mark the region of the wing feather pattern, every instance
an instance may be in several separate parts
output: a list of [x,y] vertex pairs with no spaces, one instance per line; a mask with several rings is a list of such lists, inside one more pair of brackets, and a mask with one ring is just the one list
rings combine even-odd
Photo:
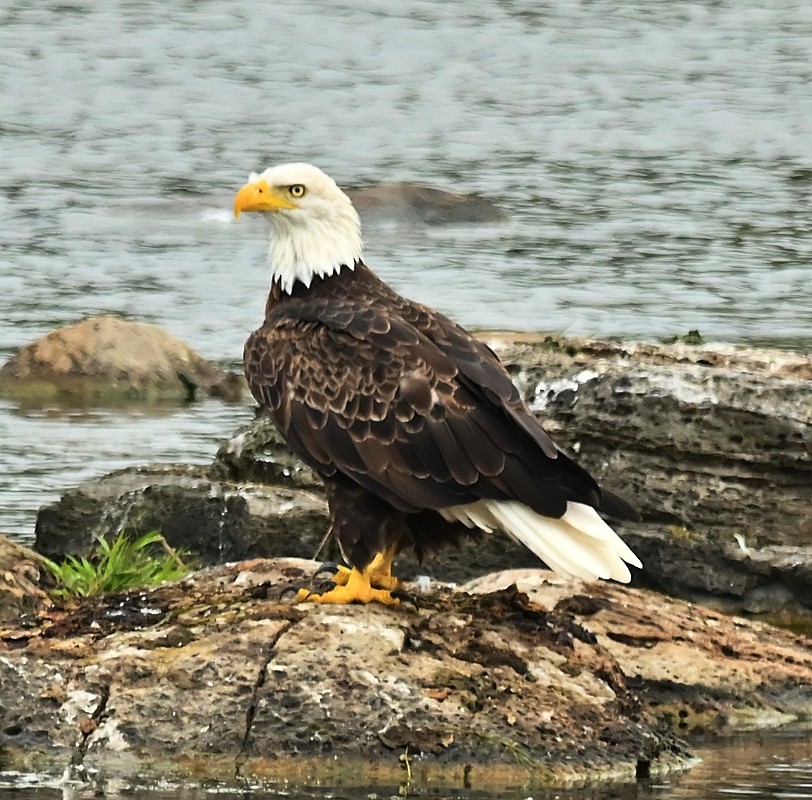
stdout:
[[[562,572],[628,579],[628,569],[617,558],[637,562],[628,547],[607,557],[602,539],[591,549],[584,544],[591,536],[569,518],[556,528],[544,523],[544,517],[564,518],[575,503],[600,509],[603,495],[592,477],[560,451],[526,407],[513,383],[492,350],[441,315],[403,299],[371,275],[355,269],[352,280],[367,280],[366,295],[327,296],[323,302],[286,300],[276,314],[271,310],[264,326],[250,336],[245,349],[245,371],[253,395],[271,414],[295,453],[325,478],[340,473],[401,511],[413,513],[475,506],[480,510],[445,517],[484,529],[504,528]],[[635,512],[624,501],[606,493],[607,507],[628,517]],[[549,546],[557,535],[574,541],[572,549]]]

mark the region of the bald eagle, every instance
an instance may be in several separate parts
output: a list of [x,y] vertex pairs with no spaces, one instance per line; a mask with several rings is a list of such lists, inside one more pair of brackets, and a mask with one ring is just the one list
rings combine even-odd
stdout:
[[419,556],[473,533],[500,530],[522,543],[560,575],[630,581],[629,563],[641,567],[639,559],[596,512],[620,519],[640,518],[627,502],[598,486],[594,479],[556,446],[523,401],[493,350],[437,311],[404,298],[379,279],[364,263],[359,217],[347,195],[321,169],[298,162],[253,173],[235,197],[234,212],[261,212],[269,219],[271,284],[263,325],[248,338],[244,352],[245,373],[254,399],[273,419],[290,448],[324,480],[332,530],[347,565],[335,574],[336,587],[319,595],[302,590],[301,597],[318,602],[397,602],[391,562],[403,548],[413,547]]

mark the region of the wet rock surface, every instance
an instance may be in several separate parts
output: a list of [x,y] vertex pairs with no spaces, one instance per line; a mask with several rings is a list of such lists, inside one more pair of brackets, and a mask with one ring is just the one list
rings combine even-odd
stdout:
[[[637,503],[645,521],[616,527],[644,561],[645,571],[635,574],[635,582],[690,599],[712,599],[730,609],[810,625],[812,590],[812,358],[792,353],[717,346],[628,344],[548,336],[482,334],[507,365],[524,394],[555,438],[607,486]],[[328,524],[319,480],[288,451],[268,419],[258,419],[225,440],[210,468],[125,471],[67,492],[60,502],[42,509],[37,524],[37,549],[49,555],[88,551],[97,532],[106,536],[128,527],[140,532],[157,527],[173,545],[199,551],[205,564],[248,557],[314,556]],[[540,566],[532,554],[501,536],[486,536],[457,550],[446,551],[422,566],[405,554],[398,563],[398,572],[406,578],[427,572],[436,579],[460,582],[500,568]],[[319,557],[338,558],[329,541]]]
[[23,348],[0,368],[0,396],[26,401],[57,399],[64,402],[120,402],[156,399],[194,399],[197,393],[208,394],[232,400],[239,399],[244,391],[242,378],[227,373],[204,359],[185,344],[154,325],[129,321],[113,316],[100,316],[90,318],[52,332]]
[[561,785],[608,780],[629,780],[688,765],[690,754],[677,733],[721,732],[807,721],[812,710],[812,655],[806,639],[767,626],[729,617],[651,592],[604,584],[566,583],[543,571],[497,573],[456,591],[436,583],[417,596],[417,607],[319,606],[282,599],[283,589],[308,583],[317,564],[296,560],[254,561],[207,569],[174,585],[42,611],[0,631],[0,744],[6,759],[58,753],[65,763],[122,775],[190,770],[210,777],[257,776],[362,785],[371,779],[401,782],[407,761],[413,782],[484,789],[493,776],[504,785]]

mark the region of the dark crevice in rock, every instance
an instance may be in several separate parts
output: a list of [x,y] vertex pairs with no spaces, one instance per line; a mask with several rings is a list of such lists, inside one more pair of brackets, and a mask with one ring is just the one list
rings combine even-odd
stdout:
[[276,647],[282,636],[286,633],[296,624],[298,620],[290,620],[275,633],[268,645],[265,658],[259,670],[245,714],[245,729],[240,750],[236,757],[235,772],[236,777],[240,777],[242,765],[248,757],[252,727],[256,714],[261,691],[265,685],[269,668],[276,654]]
[[643,637],[625,634],[621,632],[609,632],[608,637],[613,641],[633,647],[651,648],[657,645],[662,639],[652,636],[647,637]]
[[619,665],[612,658],[609,652],[597,645],[595,646],[606,658],[605,664],[594,668],[594,675],[609,687],[616,697],[619,706],[623,714],[633,718],[641,713],[642,705],[639,698],[629,687],[628,678]]
[[99,689],[99,699],[89,717],[83,717],[77,720],[82,737],[71,759],[71,770],[80,774],[85,772],[84,761],[92,736],[108,715],[107,708],[110,696],[110,684],[103,684]]

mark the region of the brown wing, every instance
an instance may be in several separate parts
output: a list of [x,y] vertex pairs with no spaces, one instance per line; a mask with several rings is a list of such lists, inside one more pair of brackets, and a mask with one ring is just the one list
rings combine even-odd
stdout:
[[[548,457],[566,462],[559,464],[563,474],[567,476],[566,482],[575,494],[569,498],[590,504],[616,519],[639,520],[641,516],[634,507],[622,498],[604,489],[600,489],[588,473],[559,450],[537,419],[527,408],[518,391],[495,353],[483,342],[473,337],[464,329],[440,313],[401,297],[383,284],[389,292],[388,300],[397,305],[399,313],[433,342],[439,349],[453,360],[460,372],[459,381],[478,388],[495,404],[499,406],[538,446]],[[599,500],[590,500],[597,493]]]
[[446,332],[437,317],[442,342],[436,344],[412,322],[370,307],[352,310],[322,307],[317,319],[281,318],[256,331],[248,340],[245,353],[246,376],[256,400],[270,410],[293,451],[325,477],[340,472],[403,511],[434,509],[484,499],[518,499],[544,515],[561,516],[569,499],[599,506],[601,492],[588,474],[555,449],[553,443],[521,403],[517,391],[493,353],[456,326]]

